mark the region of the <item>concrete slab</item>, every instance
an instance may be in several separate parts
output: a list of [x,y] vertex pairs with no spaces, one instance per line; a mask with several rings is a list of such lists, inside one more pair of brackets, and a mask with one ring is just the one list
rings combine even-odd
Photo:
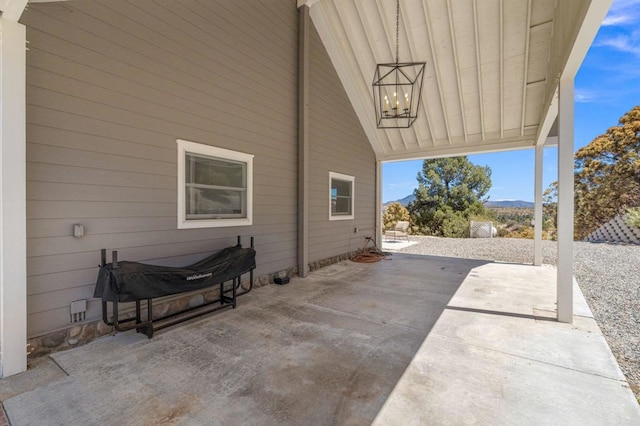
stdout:
[[[11,425],[48,424],[177,424],[308,425],[413,424],[640,424],[640,411],[592,317],[577,317],[574,326],[554,322],[555,311],[554,270],[528,266],[497,264],[486,261],[394,254],[391,259],[374,264],[343,262],[314,272],[306,279],[295,278],[287,285],[262,287],[240,299],[238,309],[222,312],[158,332],[151,341],[133,331],[103,338],[88,345],[52,356],[62,375],[3,400]],[[11,378],[0,381],[0,390],[10,387]]]
[[419,241],[396,240],[390,239],[388,240],[383,237],[381,249],[385,251],[397,251],[409,247],[413,245],[418,244]]

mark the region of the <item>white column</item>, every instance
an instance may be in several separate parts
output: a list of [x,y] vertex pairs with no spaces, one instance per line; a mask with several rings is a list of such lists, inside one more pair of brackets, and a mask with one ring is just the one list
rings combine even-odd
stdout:
[[0,126],[0,261],[0,360],[1,376],[6,377],[26,370],[26,169],[26,157],[25,153],[26,139],[25,87],[26,83],[26,28],[21,24],[4,16],[0,20],[1,41],[0,46],[0,107],[1,111]]
[[376,211],[375,218],[376,222],[375,229],[375,239],[377,244],[380,249],[382,249],[382,206],[382,186],[383,182],[382,169],[382,161],[376,161],[376,198],[375,205]]
[[557,318],[559,322],[573,323],[573,229],[574,207],[574,79],[560,80],[559,99],[559,131],[558,154],[558,200],[557,219],[558,249],[557,274]]
[[542,234],[543,212],[542,188],[543,184],[543,156],[544,144],[538,144],[535,148],[535,156],[534,209],[534,255],[533,264],[539,267],[542,263]]

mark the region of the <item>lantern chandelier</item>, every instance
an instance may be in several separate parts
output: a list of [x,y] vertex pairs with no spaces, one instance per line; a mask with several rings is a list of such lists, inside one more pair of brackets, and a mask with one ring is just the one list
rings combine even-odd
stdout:
[[420,103],[423,78],[426,62],[399,62],[399,17],[400,7],[399,0],[396,0],[396,38],[395,63],[387,63],[377,64],[372,86],[373,86],[374,103],[377,128],[409,128],[417,118]]

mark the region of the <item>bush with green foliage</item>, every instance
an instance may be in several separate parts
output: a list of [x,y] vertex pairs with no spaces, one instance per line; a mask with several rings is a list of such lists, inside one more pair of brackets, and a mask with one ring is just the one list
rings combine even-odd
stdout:
[[407,221],[411,222],[409,211],[401,204],[397,202],[391,202],[387,207],[383,215],[383,227],[385,230],[390,229],[394,229],[398,221]]
[[630,208],[627,210],[627,214],[625,220],[625,222],[628,226],[633,227],[640,228],[640,207],[635,207],[637,208]]

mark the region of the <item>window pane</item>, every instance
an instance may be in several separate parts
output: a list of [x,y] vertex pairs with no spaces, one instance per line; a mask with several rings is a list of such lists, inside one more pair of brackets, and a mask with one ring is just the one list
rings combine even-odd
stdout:
[[351,198],[349,197],[338,197],[336,201],[336,203],[334,213],[339,214],[351,215]]
[[349,181],[337,180],[339,179],[333,179],[332,182],[332,193],[334,189],[336,191],[338,196],[343,196],[350,197],[351,195],[351,187],[352,183]]
[[185,199],[186,203],[186,211],[188,219],[220,217],[246,217],[246,191],[241,191],[201,188],[196,188],[187,186]]
[[331,179],[331,210],[333,215],[351,215],[352,199],[351,195],[352,193],[352,182],[336,179]]
[[246,165],[245,163],[231,161],[205,157],[192,154],[186,154],[186,182],[204,185],[230,187],[245,188]]

